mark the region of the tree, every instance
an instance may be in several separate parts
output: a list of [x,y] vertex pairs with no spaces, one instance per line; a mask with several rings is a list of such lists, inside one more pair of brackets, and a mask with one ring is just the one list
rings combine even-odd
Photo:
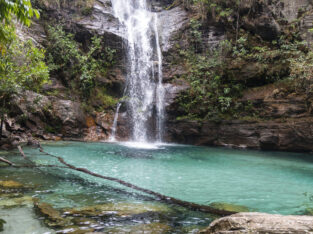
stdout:
[[14,17],[15,16],[18,21],[23,24],[29,26],[31,23],[31,18],[35,15],[38,19],[39,15],[39,14],[38,10],[32,9],[32,5],[30,0],[0,0],[0,41],[5,40],[7,36],[4,27],[11,24],[12,17]]
[[[30,27],[32,17],[34,16],[39,17],[39,12],[32,8],[31,0],[0,0],[0,116],[1,120],[0,127],[0,138],[1,140],[5,113],[7,112],[6,107],[7,103],[11,98],[12,95],[17,92],[18,88],[26,84],[26,79],[28,83],[35,78],[36,74],[42,72],[41,78],[39,78],[37,83],[40,83],[48,77],[48,70],[43,61],[43,53],[31,45],[25,45],[21,43],[15,35],[14,27],[11,19],[15,19],[19,22]],[[13,61],[18,57],[13,58],[18,54],[18,45],[24,47],[26,54],[23,54],[22,59],[27,58],[26,60],[19,64],[17,60]],[[38,62],[38,65],[33,64]]]
[[9,102],[11,101],[14,95],[24,90],[28,90],[39,91],[43,83],[47,82],[49,78],[49,70],[44,61],[45,57],[44,53],[45,51],[34,46],[31,40],[25,41],[20,40],[15,34],[15,30],[13,26],[8,25],[2,29],[6,35],[6,40],[1,42],[2,48],[0,52],[0,116],[1,120],[0,127],[0,140],[2,135],[2,130],[6,113],[8,113]]

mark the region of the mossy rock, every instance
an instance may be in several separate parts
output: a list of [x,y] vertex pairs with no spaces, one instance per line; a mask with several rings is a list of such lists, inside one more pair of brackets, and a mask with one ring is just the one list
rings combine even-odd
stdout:
[[0,220],[0,232],[4,230],[3,228],[5,227],[3,227],[6,222],[5,220],[1,219]]
[[5,208],[11,208],[15,207],[24,206],[32,207],[34,202],[32,197],[28,196],[22,196],[24,197],[8,198],[0,200],[0,207]]
[[88,217],[101,216],[110,215],[125,216],[129,216],[143,213],[148,212],[157,212],[161,213],[170,211],[169,210],[166,206],[161,205],[143,204],[121,203],[109,203],[107,204],[103,204],[92,206],[76,208],[65,209],[63,213],[67,215],[84,216]]
[[211,203],[209,206],[216,209],[228,211],[233,212],[247,212],[251,211],[248,207],[240,205],[225,203],[214,202],[215,203]]
[[6,189],[21,189],[26,187],[22,184],[18,182],[11,180],[5,181],[1,181],[0,179],[0,187]]
[[104,233],[143,233],[156,234],[171,233],[171,228],[169,225],[161,223],[149,223],[151,224],[146,224],[132,225],[134,226],[128,225],[130,226],[117,227],[106,229],[105,228]]
[[66,227],[72,224],[71,220],[67,218],[63,218],[61,215],[60,211],[57,210],[50,205],[50,204],[37,201],[36,201],[34,206],[37,212],[43,216],[45,217],[45,224],[50,227]]
[[24,192],[30,190],[34,189],[33,188],[28,186],[23,185],[23,184],[13,180],[0,180],[0,195],[5,194],[13,193]]

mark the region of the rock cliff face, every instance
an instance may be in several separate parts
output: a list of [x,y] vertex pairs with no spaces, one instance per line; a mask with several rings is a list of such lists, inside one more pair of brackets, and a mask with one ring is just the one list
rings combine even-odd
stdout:
[[[107,140],[110,134],[115,110],[110,109],[99,112],[88,113],[79,97],[72,92],[68,86],[70,82],[66,74],[57,74],[51,73],[51,83],[44,86],[44,92],[52,95],[44,95],[31,92],[22,92],[20,96],[12,101],[10,114],[6,118],[4,126],[4,138],[2,142],[3,148],[7,148],[9,142],[27,141],[31,137],[47,140],[74,139],[97,141],[98,140]],[[114,16],[110,0],[78,1],[74,3],[70,1],[56,1],[34,0],[33,5],[41,11],[41,18],[34,21],[30,28],[18,28],[18,36],[24,40],[31,39],[39,47],[46,47],[49,41],[47,28],[51,26],[62,25],[65,31],[74,35],[74,39],[81,44],[83,50],[89,47],[92,36],[98,35],[105,46],[116,51],[116,62],[114,66],[105,77],[96,77],[97,84],[105,87],[109,93],[118,98],[122,97],[124,88],[126,56],[124,49],[127,42],[124,36],[125,29]],[[173,7],[169,10],[164,10],[173,4],[173,1],[151,1],[152,10],[158,14],[159,24],[159,29],[162,35],[162,45],[166,53],[173,45],[172,37],[182,30],[188,22],[187,12],[181,6]],[[120,113],[119,130],[120,139],[127,139],[129,134],[126,122],[122,117],[126,115]]]
[[167,139],[170,141],[199,145],[223,146],[239,148],[246,148],[268,150],[305,151],[313,151],[313,118],[309,107],[305,95],[297,96],[283,94],[283,88],[276,88],[272,85],[268,85],[257,91],[255,88],[246,91],[242,98],[254,104],[255,108],[260,109],[259,117],[261,116],[262,120],[235,120],[203,121],[177,120],[173,116],[173,110],[169,105],[169,115],[167,126]]
[[[266,81],[268,77],[288,77],[291,67],[288,63],[284,64],[280,62],[281,55],[277,53],[271,56],[271,62],[265,64],[258,61],[249,62],[229,59],[227,69],[223,70],[223,75],[247,86],[240,101],[250,103],[258,114],[258,119],[227,118],[212,121],[206,120],[197,120],[179,119],[180,108],[177,103],[177,97],[190,88],[190,82],[182,78],[188,73],[188,67],[179,58],[179,51],[190,46],[186,36],[192,32],[191,19],[196,17],[194,11],[182,3],[186,1],[161,0],[153,0],[150,7],[158,16],[163,58],[164,85],[166,90],[166,102],[167,120],[165,128],[166,140],[172,142],[206,145],[228,146],[269,150],[313,151],[313,130],[312,101],[308,94],[301,94],[286,90],[285,86],[276,86]],[[12,103],[13,115],[7,118],[4,132],[6,137],[28,138],[32,135],[42,139],[69,139],[76,138],[88,140],[101,140],[109,137],[113,120],[114,109],[90,113],[86,112],[78,97],[68,98],[68,88],[60,76],[54,74],[51,78],[52,83],[45,86],[46,91],[53,93],[58,92],[58,95],[45,96],[33,93],[26,93]],[[97,83],[104,86],[109,85],[109,92],[118,98],[123,96],[125,77],[125,46],[124,29],[114,17],[110,0],[85,1],[83,7],[71,1],[55,1],[35,0],[34,5],[41,10],[41,17],[28,29],[19,30],[20,38],[31,38],[37,45],[45,47],[47,43],[47,26],[61,24],[67,32],[71,32],[84,49],[88,47],[93,36],[98,34],[105,45],[117,51],[117,62],[106,77],[97,77]],[[292,23],[300,27],[300,37],[311,43],[313,37],[309,30],[313,27],[312,12],[312,4],[311,0],[265,1],[242,0],[237,12],[241,15],[239,29],[244,30],[267,43],[280,38]],[[223,40],[231,38],[230,31],[234,31],[235,25],[230,25],[216,16],[214,8],[207,16],[199,48],[207,50],[214,48]],[[122,106],[117,131],[120,139],[127,139],[129,135],[126,117]]]
[[[246,88],[243,92],[242,98],[238,101],[243,101],[253,106],[251,110],[257,114],[257,118],[228,117],[215,120],[188,120],[188,118],[177,118],[181,110],[174,97],[180,93],[174,88],[167,95],[167,108],[166,141],[200,145],[222,146],[268,150],[307,151],[313,151],[313,120],[310,94],[290,91],[288,85],[267,84],[263,82],[269,77],[288,77],[290,72],[290,64],[282,64],[278,54],[276,58],[269,64],[243,61],[227,61],[228,65],[223,72],[224,76],[245,84]],[[312,24],[312,2],[305,0],[295,1],[242,1],[240,14],[251,11],[240,23],[242,28],[266,41],[275,40],[284,34],[288,25],[295,22],[299,25],[301,33],[300,37],[310,43],[312,34],[308,30]],[[167,71],[165,66],[165,73],[170,81],[172,77],[181,77],[185,72],[183,68],[176,65]],[[215,29],[214,35],[223,35],[216,22],[210,20],[208,28]],[[182,92],[188,89],[188,82],[175,87],[183,87]],[[183,37],[172,44],[182,43]],[[217,42],[226,37],[218,36]],[[225,26],[224,36],[229,29]]]

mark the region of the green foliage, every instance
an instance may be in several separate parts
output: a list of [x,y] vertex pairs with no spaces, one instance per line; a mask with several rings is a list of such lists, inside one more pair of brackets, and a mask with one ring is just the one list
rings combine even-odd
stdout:
[[216,21],[222,20],[229,21],[230,17],[234,15],[238,9],[239,4],[240,5],[241,1],[239,0],[191,0],[191,5],[201,17],[202,19],[206,19],[207,15],[211,15]]
[[193,38],[195,42],[200,43],[202,42],[202,34],[200,30],[201,25],[201,21],[200,23],[199,21],[195,19],[191,19],[190,21],[191,31],[191,35]]
[[80,55],[78,44],[76,43],[72,34],[68,34],[64,32],[61,26],[52,27],[50,25],[48,28],[48,39],[49,43],[47,48],[48,64],[51,71],[58,70],[66,70],[70,71],[70,75],[74,75],[78,72],[79,66],[78,62]]
[[[183,58],[183,62],[177,60],[178,56],[173,56],[175,64],[184,63],[187,71],[183,78],[190,84],[190,89],[180,96],[178,102],[180,107],[179,118],[207,119],[234,118],[255,119],[259,113],[258,106],[248,102],[240,101],[243,91],[251,87],[255,87],[272,83],[277,83],[281,80],[292,81],[288,85],[288,92],[306,93],[308,105],[313,113],[313,54],[307,43],[301,39],[300,21],[298,20],[291,24],[282,26],[282,36],[272,42],[265,41],[259,36],[248,32],[242,26],[259,10],[254,7],[258,4],[254,0],[250,5],[251,9],[244,11],[249,5],[240,0],[182,0],[193,13],[193,17],[190,23],[189,33],[185,34],[189,43],[189,48],[185,50],[177,47],[179,56]],[[206,48],[202,39],[208,23],[214,21],[225,25],[227,40],[223,41],[217,49]],[[309,29],[309,34],[313,31]],[[301,8],[301,17],[303,11]]]
[[0,0],[0,41],[4,40],[8,37],[5,27],[11,24],[12,17],[15,16],[18,21],[25,25],[29,26],[31,22],[30,17],[31,19],[34,15],[38,18],[40,13],[36,10],[32,8],[31,1],[29,0]]
[[294,80],[295,81],[295,85],[296,91],[300,93],[304,93],[309,96],[308,97],[308,101],[310,98],[310,102],[313,103],[312,96],[313,98],[313,52],[309,51],[308,53],[301,53],[300,56],[294,57],[290,57],[289,62],[290,60],[290,65],[291,69],[290,78]]
[[101,92],[103,93],[98,93],[97,99],[98,97],[103,103],[102,108],[105,109],[110,108],[114,108],[118,102],[118,99],[115,98],[110,95],[109,95],[105,92]]
[[88,101],[85,102],[84,109],[88,112],[92,112],[94,109],[100,112],[110,109],[115,109],[116,105],[118,102],[119,101],[118,98],[116,98],[107,93],[107,89],[104,87],[95,87],[93,90],[91,95]]
[[[0,117],[2,122],[5,114],[8,113],[8,105],[12,98],[12,96],[23,90],[28,90],[39,91],[42,85],[48,81],[49,77],[49,71],[44,61],[45,57],[44,55],[45,51],[42,49],[36,48],[30,40],[24,42],[17,38],[14,28],[10,26],[4,26],[3,30],[6,32],[6,41],[2,43],[0,58],[0,101],[1,99],[0,108]],[[0,136],[1,138],[2,129],[0,129]]]
[[[12,95],[16,94],[19,90],[23,90],[25,89],[29,90],[38,91],[44,83],[48,82],[49,76],[49,72],[47,67],[44,61],[45,56],[44,55],[45,51],[42,49],[36,48],[30,40],[24,42],[24,41],[19,40],[15,34],[14,27],[6,26],[4,30],[6,30],[7,37],[7,41],[3,45],[0,57],[0,96],[3,102],[9,101]],[[5,104],[2,104],[3,109]]]
[[78,87],[85,98],[89,98],[91,90],[95,87],[95,78],[98,77],[105,76],[108,70],[115,62],[114,60],[116,51],[102,45],[101,38],[95,36],[91,40],[91,45],[88,51],[85,52],[80,49],[81,45],[74,40],[74,34],[66,33],[61,26],[48,28],[49,44],[47,49],[48,55],[48,63],[51,71],[58,73],[63,72],[68,78],[67,82],[71,85],[71,81],[75,80],[74,84],[78,83]]
[[56,134],[60,132],[62,128],[61,125],[57,125],[52,127],[53,126],[47,125],[45,127],[45,132],[52,133],[52,134]]
[[[288,87],[288,92],[293,92],[306,93],[308,103],[313,103],[313,61],[313,52],[307,47],[307,42],[302,41],[297,30],[291,32],[272,42],[273,43],[262,41],[261,39],[242,30],[238,30],[238,40],[226,40],[221,42],[218,48],[214,49],[197,50],[193,43],[196,41],[197,35],[202,35],[194,32],[205,26],[199,21],[192,21],[190,29],[190,47],[186,50],[180,50],[179,55],[183,57],[187,73],[183,78],[187,80],[191,88],[179,97],[178,102],[180,107],[178,119],[184,118],[199,119],[223,119],[227,118],[254,119],[260,118],[258,109],[251,103],[244,101],[240,101],[243,91],[253,85],[257,86],[277,82],[280,80],[293,80]],[[244,66],[250,64],[250,68],[258,69],[255,73],[251,71],[252,76],[246,79],[238,77],[238,71],[244,70]],[[254,85],[253,78],[257,79]]]
[[188,74],[185,78],[190,82],[190,89],[179,97],[179,104],[183,113],[182,116],[188,116],[188,118],[199,119],[213,119],[218,118],[222,115],[230,114],[234,109],[238,109],[239,107],[235,100],[241,95],[241,85],[226,80],[220,75],[220,71],[223,70],[223,61],[225,54],[227,54],[230,46],[228,41],[223,41],[217,49],[213,50],[206,54],[198,54],[191,51],[180,52],[185,58],[186,65],[189,69]]
[[46,65],[44,61],[45,57],[45,51],[34,46],[31,40],[25,41],[25,42],[18,39],[16,36],[13,28],[8,26],[5,30],[8,36],[7,38],[8,40],[2,49],[2,53],[0,57],[0,92],[3,93],[9,92],[9,90],[16,90],[20,88],[29,90],[38,91],[42,85],[44,83],[48,81],[49,77],[48,67]]

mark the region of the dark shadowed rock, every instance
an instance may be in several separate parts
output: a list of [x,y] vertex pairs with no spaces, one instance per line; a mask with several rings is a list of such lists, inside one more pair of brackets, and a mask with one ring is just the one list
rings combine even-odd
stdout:
[[300,120],[289,122],[284,122],[266,121],[262,122],[244,121],[232,120],[234,121],[222,121],[218,123],[211,121],[200,122],[198,121],[179,120],[167,121],[167,132],[166,139],[171,142],[175,142],[199,145],[207,145],[224,146],[238,148],[263,149],[266,150],[279,150],[301,152],[305,152],[313,151],[313,119],[298,119]]

